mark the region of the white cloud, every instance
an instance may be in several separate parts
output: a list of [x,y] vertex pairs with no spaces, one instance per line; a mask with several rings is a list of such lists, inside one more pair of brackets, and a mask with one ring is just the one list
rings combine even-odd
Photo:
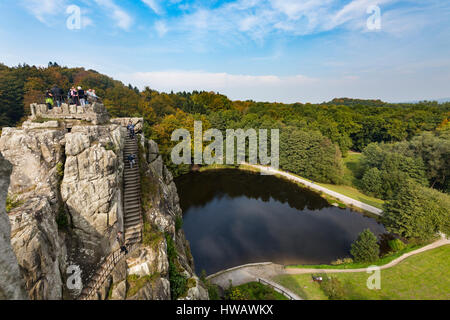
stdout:
[[114,2],[113,0],[95,0],[96,3],[104,9],[109,12],[111,17],[115,20],[117,26],[121,28],[121,29],[128,30],[131,26],[133,22],[133,20],[131,16]]
[[163,10],[158,0],[142,0],[142,2],[143,2],[157,14],[160,15],[163,13]]
[[174,91],[190,91],[197,90],[216,91],[230,95],[230,97],[238,99],[249,98],[256,92],[254,90],[270,92],[271,88],[280,88],[284,87],[295,88],[316,83],[319,80],[300,75],[281,77],[273,75],[260,75],[262,76],[222,73],[215,73],[200,71],[175,71],[139,72],[127,75],[119,75],[119,78],[128,83],[129,82],[134,84],[141,88],[148,86],[154,89],[167,92]]
[[435,65],[440,67],[440,71],[434,73],[432,77],[427,77],[422,68],[412,70],[413,74],[400,72],[401,70],[387,70],[383,73],[375,72],[362,76],[358,74],[345,74],[315,78],[302,75],[286,76],[264,75],[260,76],[239,74],[217,73],[198,71],[169,71],[141,72],[129,74],[118,74],[114,76],[126,83],[131,83],[142,89],[147,86],[160,91],[169,92],[201,90],[219,92],[234,100],[253,100],[291,103],[296,102],[307,102],[318,103],[338,97],[347,97],[367,99],[378,99],[395,102],[429,99],[434,99],[448,95],[447,84],[450,80],[450,71],[448,61],[436,61]]
[[40,21],[44,23],[48,24],[48,16],[54,16],[60,14],[64,12],[66,7],[65,0],[21,0],[21,4],[32,14]]
[[168,31],[168,28],[165,22],[163,21],[157,21],[155,24],[155,28],[159,36],[159,37],[163,37]]

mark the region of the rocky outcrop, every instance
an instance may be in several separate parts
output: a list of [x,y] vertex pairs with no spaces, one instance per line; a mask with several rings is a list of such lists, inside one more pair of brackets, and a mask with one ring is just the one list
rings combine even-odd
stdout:
[[139,118],[133,117],[135,118],[114,118],[110,119],[110,122],[116,124],[126,127],[130,122],[135,125],[135,132],[137,133],[141,133],[143,130],[143,126],[144,122],[143,118]]
[[143,206],[146,224],[143,233],[143,243],[141,247],[128,256],[124,263],[119,264],[113,272],[113,283],[111,289],[111,299],[148,300],[167,300],[171,299],[168,247],[166,236],[172,238],[176,251],[175,266],[179,273],[185,278],[187,283],[184,295],[179,299],[194,300],[208,300],[208,293],[204,286],[194,272],[194,264],[189,245],[181,228],[177,231],[176,221],[182,217],[176,186],[171,173],[164,165],[156,143],[150,140],[145,140],[141,137],[140,165],[142,174],[141,181],[143,185]]
[[109,125],[107,126],[73,126],[71,133],[65,134],[65,152],[66,158],[64,170],[64,175],[61,185],[61,198],[70,215],[73,226],[73,231],[78,241],[79,250],[74,250],[78,254],[82,247],[84,254],[82,259],[77,259],[73,253],[71,261],[77,264],[94,263],[112,251],[117,230],[122,230],[123,222],[122,197],[123,164],[122,153],[125,135],[124,129],[117,125]]
[[65,270],[65,249],[64,244],[59,236],[55,213],[50,203],[46,197],[37,197],[27,201],[24,205],[14,210],[10,214],[11,228],[11,240],[13,248],[16,253],[21,270],[26,283],[26,287],[32,299],[45,300],[58,300],[62,299],[63,293],[63,280],[61,270]]
[[0,155],[0,253],[0,300],[21,300],[28,299],[28,295],[25,290],[23,279],[20,273],[18,262],[12,247],[10,238],[11,232],[9,219],[5,209],[5,206],[12,168],[12,165]]
[[[128,123],[129,118],[96,125],[94,120],[89,124],[63,119],[67,106],[50,112],[40,105],[40,115],[60,115],[59,120],[42,122],[31,119],[20,128],[3,128],[0,144],[0,187],[4,186],[0,211],[0,298],[13,299],[23,299],[29,297],[36,300],[75,299],[82,289],[69,287],[67,270],[80,267],[82,284],[86,285],[108,255],[119,248],[115,238],[118,230],[123,230],[123,181],[124,163],[123,154],[127,130],[121,125]],[[187,284],[181,299],[208,299],[208,293],[194,271],[194,263],[182,229],[175,225],[182,216],[176,187],[171,173],[164,165],[156,143],[144,140],[141,136],[140,159],[144,217],[143,240],[141,245],[120,262],[102,285],[98,293],[99,299],[172,299],[169,266],[174,265],[178,273],[186,279]],[[7,188],[11,212],[6,214],[4,208]],[[142,124],[142,119],[137,118],[136,124]],[[167,251],[173,252],[171,259]]]
[[8,191],[9,198],[13,200],[14,208],[9,215],[11,226],[11,242],[27,292],[32,299],[53,299],[72,298],[76,296],[77,290],[73,292],[66,287],[66,270],[68,266],[79,266],[82,271],[82,281],[86,281],[102,260],[106,256],[117,246],[114,242],[115,235],[122,226],[122,178],[123,166],[122,151],[126,130],[115,124],[73,126],[69,134],[64,125],[56,127],[35,127],[29,123],[20,128],[3,128],[0,140],[0,152],[12,165],[11,181]]
[[84,106],[69,105],[64,103],[59,107],[55,107],[50,110],[46,104],[31,104],[30,109],[32,114],[31,117],[32,120],[40,118],[45,118],[71,120],[81,120],[90,122],[95,125],[102,124],[106,124],[110,118],[104,105],[100,103],[95,103]]

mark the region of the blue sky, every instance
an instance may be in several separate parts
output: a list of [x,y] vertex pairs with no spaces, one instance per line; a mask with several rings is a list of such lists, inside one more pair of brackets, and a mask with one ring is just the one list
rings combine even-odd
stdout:
[[[337,97],[374,98],[395,102],[450,97],[450,1],[422,0],[399,1],[395,0],[215,0],[209,1],[181,0],[0,0],[0,61],[11,66],[23,62],[36,65],[47,65],[48,61],[55,61],[62,65],[91,68],[142,88],[146,86],[162,91],[203,89],[221,92],[233,99],[251,99],[259,101],[302,102],[321,102]],[[68,28],[67,21],[75,21],[69,7],[74,5],[80,9],[80,28]],[[373,28],[373,21],[380,21],[380,28]],[[379,8],[380,15],[378,20],[375,8]]]

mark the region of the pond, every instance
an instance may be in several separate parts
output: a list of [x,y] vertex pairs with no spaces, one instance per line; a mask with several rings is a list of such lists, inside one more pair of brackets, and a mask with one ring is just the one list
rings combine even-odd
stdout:
[[244,264],[269,261],[282,264],[314,264],[329,263],[338,258],[349,256],[350,246],[360,232],[368,228],[377,235],[384,233],[384,227],[373,218],[367,217],[360,213],[347,209],[342,209],[331,205],[317,193],[300,187],[293,183],[273,176],[264,176],[260,174],[231,169],[224,169],[184,175],[176,179],[184,221],[183,228],[190,243],[197,274],[204,270],[208,275],[224,269]]

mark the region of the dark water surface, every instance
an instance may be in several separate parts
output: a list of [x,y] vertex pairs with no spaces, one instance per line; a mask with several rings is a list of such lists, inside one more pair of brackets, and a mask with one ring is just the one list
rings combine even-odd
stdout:
[[373,219],[348,209],[341,209],[330,205],[316,193],[299,187],[293,183],[271,176],[264,176],[237,170],[229,169],[184,175],[176,180],[181,205],[184,215],[184,230],[187,238],[190,242],[197,272],[204,270],[209,274],[228,268],[248,263],[263,262],[269,261],[284,264],[311,264],[328,263],[338,258],[349,256],[350,245],[362,230],[369,228],[377,235],[384,232],[384,227]]

